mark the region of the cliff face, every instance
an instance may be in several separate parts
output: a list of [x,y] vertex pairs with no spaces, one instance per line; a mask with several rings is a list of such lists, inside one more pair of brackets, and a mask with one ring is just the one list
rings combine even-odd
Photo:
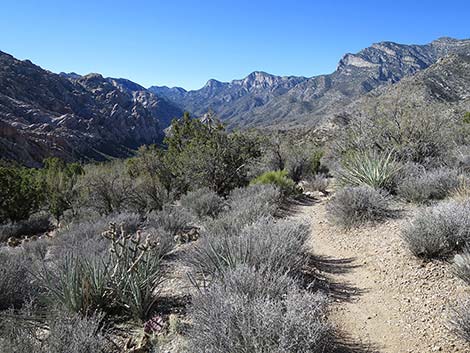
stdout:
[[55,74],[42,69],[28,61],[20,61],[5,53],[0,52],[0,158],[13,160],[32,166],[38,166],[43,159],[49,156],[58,156],[68,160],[101,160],[111,157],[123,157],[142,144],[157,143],[161,141],[164,129],[172,118],[180,116],[182,112],[172,104],[158,97],[130,81],[103,78],[99,73],[82,76],[74,74]]
[[200,116],[210,108],[223,120],[232,126],[242,127],[273,126],[283,127],[296,126],[313,126],[324,121],[333,115],[343,110],[345,106],[378,87],[393,84],[430,66],[440,58],[450,54],[470,53],[470,40],[459,40],[448,38],[442,38],[425,45],[404,45],[391,42],[377,43],[355,54],[347,54],[339,61],[336,71],[331,74],[309,78],[297,77],[281,77],[255,71],[244,79],[226,83],[210,80],[203,89],[188,92],[180,88],[154,87],[151,90],[167,98],[177,105]]

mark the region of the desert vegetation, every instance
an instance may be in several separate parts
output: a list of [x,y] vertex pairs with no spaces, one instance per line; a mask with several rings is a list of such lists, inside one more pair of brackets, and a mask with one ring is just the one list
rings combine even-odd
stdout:
[[[202,122],[187,115],[173,122],[164,147],[144,146],[132,158],[97,164],[67,163],[57,158],[45,159],[43,168],[31,169],[4,163],[0,168],[1,220],[0,231],[0,352],[155,352],[164,347],[175,333],[183,338],[178,351],[240,352],[322,352],[330,345],[333,331],[325,316],[328,302],[327,294],[309,288],[308,274],[311,270],[307,243],[310,236],[309,224],[284,219],[280,210],[301,193],[300,181],[311,179],[312,189],[326,191],[328,178],[320,162],[321,150],[314,144],[296,145],[280,143],[278,137],[256,133],[227,132],[218,121]],[[170,315],[161,292],[172,286],[168,280],[172,270],[172,260],[187,266],[192,290],[183,316]]]
[[[470,283],[470,202],[467,189],[468,168],[462,164],[465,142],[461,121],[440,121],[445,128],[441,132],[430,122],[422,136],[406,115],[396,116],[402,129],[375,118],[350,121],[329,143],[318,143],[278,133],[264,134],[255,131],[229,132],[215,119],[201,121],[186,114],[171,125],[164,146],[144,146],[131,158],[98,164],[67,163],[57,158],[45,159],[43,168],[33,169],[4,164],[0,167],[1,219],[0,232],[0,349],[6,352],[62,352],[67,345],[69,352],[157,352],[172,344],[177,352],[331,352],[337,343],[335,326],[328,319],[329,291],[315,284],[316,269],[312,257],[310,224],[288,216],[290,205],[307,197],[311,201],[319,196],[326,200],[326,217],[337,232],[373,227],[407,216],[400,231],[409,255],[427,261],[452,261],[452,274],[466,283]],[[453,308],[452,326],[457,336],[469,339],[468,304]],[[178,312],[168,297],[168,293],[184,300],[184,310]],[[187,277],[188,287],[174,289],[173,276]],[[175,275],[176,267],[185,268],[186,273]],[[364,129],[377,124],[381,129]],[[377,142],[371,145],[370,133]]]
[[[328,145],[327,159],[336,181],[336,191],[327,206],[327,215],[334,224],[347,228],[369,226],[408,214],[407,220],[402,223],[401,236],[411,255],[426,261],[451,261],[454,275],[469,284],[470,257],[468,252],[470,221],[469,197],[467,184],[468,172],[465,162],[468,151],[468,121],[464,118],[438,116],[429,111],[417,118],[409,110],[403,109],[390,116],[374,111],[346,122],[345,128],[338,132],[335,140]],[[452,327],[459,336],[468,341],[469,335],[468,304],[465,300],[457,308],[446,308],[452,312]],[[447,266],[445,262],[438,262],[440,266]]]

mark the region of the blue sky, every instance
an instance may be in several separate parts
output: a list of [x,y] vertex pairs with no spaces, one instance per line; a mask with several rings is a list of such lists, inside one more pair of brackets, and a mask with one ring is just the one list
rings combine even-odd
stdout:
[[188,89],[199,89],[210,78],[226,81],[243,77],[256,69],[279,75],[297,75],[310,76],[332,72],[341,56],[347,52],[356,52],[374,42],[386,40],[410,44],[423,44],[442,36],[469,38],[470,1],[401,1],[339,1],[215,0],[175,0],[161,1],[87,0],[65,1],[2,0],[0,15],[0,49],[22,59],[28,59],[53,72],[72,71],[82,74],[98,72],[106,76],[128,78],[145,86],[156,85],[181,86]]

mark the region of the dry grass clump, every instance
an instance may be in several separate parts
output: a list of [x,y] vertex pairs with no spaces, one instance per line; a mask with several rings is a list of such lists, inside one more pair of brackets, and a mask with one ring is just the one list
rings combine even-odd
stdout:
[[453,330],[457,335],[466,341],[470,343],[470,301],[468,300],[461,303],[454,311],[453,318],[452,316],[451,322]]
[[333,222],[343,227],[348,228],[371,222],[373,223],[383,221],[394,214],[390,207],[390,197],[383,191],[376,190],[368,186],[361,186],[359,187],[347,187],[338,191],[327,205],[327,215]]
[[411,202],[423,203],[432,200],[441,200],[448,196],[458,188],[460,183],[459,175],[457,171],[445,168],[428,171],[424,171],[416,175],[409,176],[400,181],[397,190],[398,195]]
[[222,211],[224,206],[224,202],[223,198],[219,196],[216,192],[208,188],[202,188],[195,191],[190,192],[183,196],[180,200],[182,206],[192,212],[198,217],[202,219],[206,217],[214,218]]
[[468,241],[470,237],[470,202],[448,201],[437,205],[421,209],[416,215],[405,227],[402,232],[402,235],[412,253],[418,257],[433,258],[447,256],[453,252],[462,248]]
[[309,227],[305,224],[290,220],[282,220],[276,221],[270,218],[265,218],[243,228],[239,234],[209,234],[205,236],[194,247],[188,255],[187,260],[196,272],[214,278],[222,276],[225,271],[241,265],[251,266],[259,270],[263,269],[271,271],[278,271],[295,273],[300,271],[307,261],[306,244],[310,234]]
[[325,296],[319,293],[312,293],[301,291],[287,277],[272,274],[268,277],[251,268],[241,267],[224,274],[223,281],[216,283],[201,291],[193,299],[193,303],[190,309],[190,317],[193,323],[188,334],[189,352],[212,352],[216,353],[237,352],[251,352],[255,353],[274,352],[323,352],[327,349],[332,328],[323,320],[327,301]]

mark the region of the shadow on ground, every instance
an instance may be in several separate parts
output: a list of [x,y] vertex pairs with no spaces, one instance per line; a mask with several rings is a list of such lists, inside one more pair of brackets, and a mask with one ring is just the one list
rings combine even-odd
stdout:
[[320,202],[320,200],[306,195],[302,194],[295,197],[290,198],[283,203],[279,208],[277,212],[277,216],[281,218],[284,217],[295,216],[298,212],[298,208],[304,206],[311,206],[315,204]]
[[333,349],[329,353],[380,353],[381,351],[378,347],[372,344],[367,344],[367,345],[360,343],[355,342],[355,340],[345,335],[340,332],[336,332],[332,344]]
[[[304,277],[304,281],[311,281],[306,283],[307,288],[314,291],[321,290],[328,294],[333,301],[353,301],[362,294],[366,292],[366,290],[354,286],[349,283],[339,281],[334,279],[335,275],[339,275],[347,273],[361,266],[357,264],[355,258],[336,258],[328,256],[311,255],[309,261],[311,271],[307,271],[307,276]],[[339,331],[335,331],[332,341],[330,353],[379,353],[380,349],[372,344],[363,344],[358,342],[353,338]]]
[[309,261],[309,268],[302,274],[304,286],[310,290],[315,291],[320,290],[328,294],[334,301],[352,301],[357,297],[363,294],[366,291],[348,283],[339,281],[333,279],[333,275],[342,274],[346,273],[360,266],[354,263],[356,258],[346,258],[340,259],[324,256],[315,256],[311,255]]

